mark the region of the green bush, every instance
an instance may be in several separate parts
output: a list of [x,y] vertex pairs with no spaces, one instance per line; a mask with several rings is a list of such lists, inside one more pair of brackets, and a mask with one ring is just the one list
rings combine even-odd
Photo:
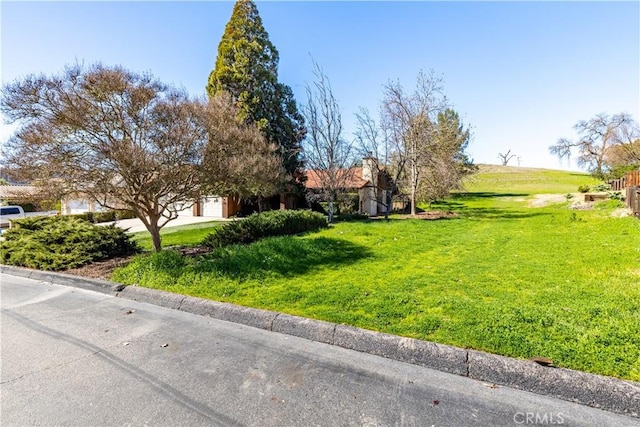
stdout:
[[610,192],[612,191],[608,192],[608,199],[613,200],[619,201],[621,202],[625,200],[625,196],[620,192]]
[[586,193],[590,191],[590,189],[589,185],[582,185],[578,187],[578,191],[581,193]]
[[611,190],[611,186],[610,185],[605,183],[600,183],[602,184],[596,184],[598,185],[594,186],[593,190],[597,192],[605,192]]
[[2,234],[4,241],[0,242],[0,251],[2,263],[44,270],[62,270],[79,267],[88,263],[120,256],[130,255],[138,251],[138,247],[122,229],[111,226],[95,226],[85,220],[72,216],[54,216],[21,219],[13,222],[14,227],[8,230]]
[[236,244],[248,244],[263,238],[274,236],[280,236],[297,234],[309,231],[314,231],[328,226],[326,218],[321,214],[307,210],[278,210],[262,213],[255,213],[242,220],[227,223],[203,239],[202,245],[214,249]]

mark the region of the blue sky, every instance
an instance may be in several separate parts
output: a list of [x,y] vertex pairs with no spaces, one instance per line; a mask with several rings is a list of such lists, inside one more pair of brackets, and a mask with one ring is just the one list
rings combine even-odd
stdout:
[[[399,80],[408,90],[414,86],[419,71],[432,69],[444,78],[446,95],[474,134],[469,151],[477,163],[499,163],[498,153],[510,150],[519,156],[521,167],[574,168],[548,155],[548,147],[561,137],[574,137],[573,124],[597,114],[627,112],[640,121],[640,2],[428,2],[331,2],[257,1],[264,25],[280,54],[279,79],[293,88],[298,104],[305,103],[304,84],[313,80],[311,54],[329,77],[341,107],[346,130],[344,137],[351,139],[355,124],[354,115],[360,105],[376,112],[382,96],[382,86],[390,80]],[[73,62],[117,64],[135,71],[149,71],[164,82],[186,88],[192,95],[202,95],[215,61],[217,47],[234,5],[230,1],[167,2],[32,2],[3,0],[0,4],[2,83],[34,73],[56,73]],[[2,125],[0,136],[4,141],[12,128]]]

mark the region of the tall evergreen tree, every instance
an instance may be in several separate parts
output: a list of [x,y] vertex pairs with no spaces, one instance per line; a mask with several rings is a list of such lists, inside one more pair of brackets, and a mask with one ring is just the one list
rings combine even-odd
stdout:
[[250,0],[237,0],[218,47],[217,57],[214,70],[210,74],[206,88],[210,97],[221,91],[228,91],[238,103],[240,117],[248,123],[255,123],[267,139],[278,146],[287,178],[283,190],[291,192],[302,176],[301,143],[305,135],[304,120],[298,109],[290,87],[277,81],[277,73],[279,54],[264,28],[255,3]]

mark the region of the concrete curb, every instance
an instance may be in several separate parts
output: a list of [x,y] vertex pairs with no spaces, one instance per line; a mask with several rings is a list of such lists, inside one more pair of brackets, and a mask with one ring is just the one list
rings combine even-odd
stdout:
[[113,282],[97,279],[93,279],[61,273],[29,269],[2,265],[0,263],[0,273],[1,273],[43,281],[85,289],[115,295],[127,286]]
[[560,368],[544,367],[533,362],[382,333],[279,313],[197,298],[134,286],[126,286],[102,280],[89,279],[65,274],[38,271],[0,265],[1,273],[96,291],[136,301],[142,302],[303,338],[459,375],[494,384],[506,386],[630,416],[640,418],[640,383]]

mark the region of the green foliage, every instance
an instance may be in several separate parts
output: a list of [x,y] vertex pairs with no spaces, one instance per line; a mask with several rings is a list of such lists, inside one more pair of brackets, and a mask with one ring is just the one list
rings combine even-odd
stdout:
[[113,279],[123,283],[148,285],[153,283],[153,287],[164,287],[158,283],[167,283],[167,288],[178,282],[182,287],[189,283],[198,283],[207,288],[215,287],[216,282],[225,283],[219,290],[222,294],[232,294],[238,291],[237,286],[229,285],[229,281],[262,280],[278,277],[293,277],[308,273],[324,265],[341,266],[348,266],[371,255],[367,249],[340,239],[327,238],[299,239],[288,236],[266,238],[250,245],[235,245],[222,248],[198,258],[184,257],[177,252],[168,250],[167,254],[159,253],[136,257],[131,263],[115,272]]
[[205,246],[215,249],[237,244],[248,244],[266,237],[290,235],[318,230],[328,226],[326,219],[323,215],[307,210],[277,210],[253,214],[243,220],[227,223],[205,238],[202,243]]
[[14,265],[45,270],[63,270],[78,267],[91,262],[119,256],[129,255],[137,251],[137,246],[131,241],[129,236],[122,230],[113,226],[95,226],[84,220],[69,216],[54,216],[50,217],[37,217],[20,219],[13,222],[14,227],[1,234],[4,240],[0,244],[2,263],[10,265]]
[[264,28],[255,3],[250,0],[238,0],[235,5],[230,19],[218,47],[215,69],[210,73],[206,89],[210,97],[221,91],[229,92],[238,103],[241,118],[248,123],[255,123],[269,141],[278,145],[284,168],[290,179],[298,176],[302,167],[300,156],[300,144],[305,135],[304,120],[298,110],[290,87],[278,82],[277,73],[279,55]]
[[566,200],[568,201],[574,198],[574,195],[571,193],[567,193],[565,196]]
[[625,200],[625,196],[620,192],[618,191],[614,192],[610,191],[608,193],[608,197],[610,200],[614,200],[619,201],[621,202]]
[[581,185],[578,187],[578,191],[581,193],[586,193],[590,191],[590,186],[588,185]]
[[598,192],[606,192],[611,190],[611,186],[609,184],[603,183],[599,183],[601,184],[598,184],[593,187],[593,191]]

